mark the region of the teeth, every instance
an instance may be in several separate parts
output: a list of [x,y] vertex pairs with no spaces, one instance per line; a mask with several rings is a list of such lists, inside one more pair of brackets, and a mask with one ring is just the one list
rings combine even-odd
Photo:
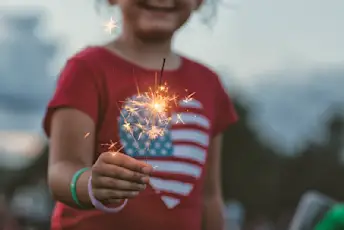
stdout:
[[161,8],[173,8],[174,6],[174,1],[172,0],[148,0],[146,1],[147,5],[148,5],[152,7]]

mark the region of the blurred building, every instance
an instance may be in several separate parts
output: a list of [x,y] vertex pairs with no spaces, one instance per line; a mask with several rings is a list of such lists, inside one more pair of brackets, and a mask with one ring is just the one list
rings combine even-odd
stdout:
[[1,20],[0,51],[0,173],[0,195],[5,196],[4,203],[7,208],[6,212],[11,214],[19,223],[22,229],[49,229],[50,216],[53,204],[46,182],[48,156],[47,149],[47,142],[41,130],[41,118],[54,87],[54,79],[49,76],[49,66],[56,51],[56,45],[45,41],[38,36],[39,26],[43,18],[42,12],[33,10],[19,11],[15,9],[5,11]]
[[40,28],[39,26],[43,18],[41,12],[27,11],[25,13],[13,11],[7,11],[1,19],[1,23],[0,54],[0,129],[33,130],[40,131],[40,120],[46,104],[49,99],[54,87],[54,79],[49,76],[49,65],[56,52],[56,44],[45,41],[36,35]]

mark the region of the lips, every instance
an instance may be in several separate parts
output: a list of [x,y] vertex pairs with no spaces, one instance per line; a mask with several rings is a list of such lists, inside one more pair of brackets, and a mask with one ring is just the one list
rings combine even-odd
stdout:
[[176,10],[176,6],[174,2],[175,1],[171,1],[153,0],[148,0],[144,1],[144,0],[139,2],[139,6],[144,9],[154,11],[166,12],[170,12]]

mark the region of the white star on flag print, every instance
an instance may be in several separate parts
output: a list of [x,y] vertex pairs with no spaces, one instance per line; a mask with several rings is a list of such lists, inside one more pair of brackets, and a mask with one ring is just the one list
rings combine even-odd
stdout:
[[[206,158],[209,141],[210,124],[209,119],[202,114],[204,108],[202,104],[194,99],[187,102],[182,100],[178,102],[178,114],[173,112],[170,126],[166,128],[164,135],[151,140],[144,133],[142,136],[140,128],[134,128],[133,133],[128,133],[124,126],[125,122],[132,124],[142,123],[145,116],[145,111],[139,110],[138,116],[132,115],[127,118],[128,112],[124,109],[121,111],[122,115],[119,119],[119,127],[120,141],[124,149],[125,153],[132,157],[144,157],[146,162],[154,167],[156,172],[166,175],[173,175],[174,180],[166,179],[169,176],[162,178],[155,176],[150,178],[150,184],[153,189],[158,192],[164,192],[164,195],[159,195],[162,201],[168,209],[175,208],[180,202],[180,197],[186,197],[192,192],[195,182],[200,178]],[[181,117],[182,121],[178,121]]]

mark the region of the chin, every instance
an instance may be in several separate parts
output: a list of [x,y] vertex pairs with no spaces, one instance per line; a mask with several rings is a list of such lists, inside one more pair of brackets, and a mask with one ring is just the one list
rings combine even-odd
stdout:
[[174,33],[178,28],[174,27],[176,26],[157,25],[159,24],[153,25],[152,24],[146,27],[142,27],[137,31],[140,38],[141,37],[143,39],[160,40],[165,39],[171,39]]

